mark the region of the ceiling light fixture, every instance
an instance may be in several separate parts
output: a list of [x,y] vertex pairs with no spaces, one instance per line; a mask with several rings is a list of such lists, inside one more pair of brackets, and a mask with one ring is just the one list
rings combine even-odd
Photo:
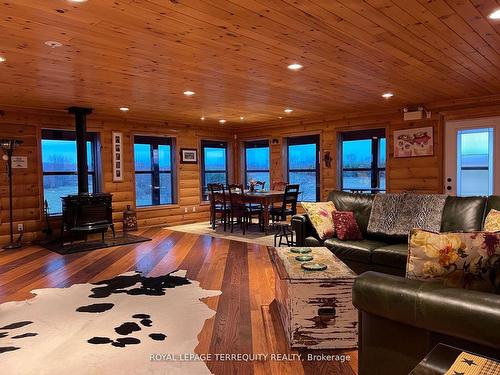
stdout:
[[185,90],[183,94],[186,96],[191,96],[195,95],[195,92],[188,90],[186,92]]
[[205,117],[203,116],[199,119],[203,121],[205,120]]
[[489,14],[488,18],[495,20],[496,20],[500,19],[500,9],[498,9],[496,10],[490,14]]
[[242,116],[240,116],[240,120],[244,120],[244,117]]
[[287,108],[283,111],[288,114],[293,112],[293,109]]
[[6,61],[6,58],[2,56],[0,56],[0,63],[2,63]]
[[382,94],[382,97],[386,99],[388,99],[394,96],[394,94],[390,92],[389,92]]
[[304,67],[300,64],[296,63],[291,63],[293,64],[288,65],[288,69],[295,71],[302,69]]
[[57,48],[62,47],[62,43],[55,41],[45,41],[47,42],[43,43],[51,48]]
[[129,108],[124,106],[122,107],[120,107],[119,110],[123,112],[128,112],[129,110]]
[[221,119],[220,118],[219,123],[222,124],[226,123],[226,120],[225,119]]
[[278,119],[282,119],[284,117],[280,116],[279,115]]

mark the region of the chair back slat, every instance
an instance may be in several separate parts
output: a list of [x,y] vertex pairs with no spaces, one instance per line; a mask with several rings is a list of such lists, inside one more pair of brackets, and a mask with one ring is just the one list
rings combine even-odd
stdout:
[[211,204],[215,205],[216,204],[221,204],[225,205],[227,201],[225,188],[223,184],[215,183],[211,183],[206,185],[210,193],[209,195]]
[[296,209],[298,198],[300,185],[296,184],[290,184],[292,185],[287,185],[285,188],[285,192],[283,198],[282,211],[283,211],[288,208],[287,207],[289,204],[293,214],[296,214]]
[[271,190],[276,191],[284,191],[285,189],[288,184],[288,182],[282,181],[274,181],[271,186]]

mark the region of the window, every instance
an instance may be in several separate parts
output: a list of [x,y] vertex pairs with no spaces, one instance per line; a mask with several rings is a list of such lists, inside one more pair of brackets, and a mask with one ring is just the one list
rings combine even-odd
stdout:
[[485,128],[483,129],[477,129],[459,130],[457,135],[457,149],[458,153],[457,164],[457,194],[460,196],[484,196],[492,194],[493,190],[493,128]]
[[202,140],[201,145],[202,169],[202,196],[203,200],[208,200],[208,192],[207,185],[211,183],[218,183],[227,185],[228,181],[227,164],[227,142]]
[[386,185],[386,179],[385,175],[386,167],[386,141],[384,128],[383,129],[349,132],[342,133],[341,160],[342,177],[341,182],[342,190],[369,192],[373,193],[378,192],[385,191]]
[[175,203],[174,190],[173,163],[173,139],[161,137],[135,136],[134,141],[135,184],[136,186],[136,207],[171,204]]
[[298,137],[288,138],[288,182],[291,184],[299,184],[301,195],[299,195],[299,200],[304,201],[319,201],[319,194],[319,136],[306,136],[304,137]]
[[[61,197],[78,193],[77,153],[76,148],[76,135],[74,131],[51,130],[45,129],[42,132],[42,161],[43,183],[44,200],[47,201],[50,215],[58,215],[62,213],[62,202]],[[87,133],[87,159],[89,191],[91,193],[100,191],[98,181],[98,176],[96,162],[99,150],[96,133]]]
[[266,139],[261,141],[251,141],[245,142],[245,183],[248,187],[249,180],[264,181],[265,183],[265,189],[270,189],[270,172],[269,168],[270,164],[269,155],[269,143]]

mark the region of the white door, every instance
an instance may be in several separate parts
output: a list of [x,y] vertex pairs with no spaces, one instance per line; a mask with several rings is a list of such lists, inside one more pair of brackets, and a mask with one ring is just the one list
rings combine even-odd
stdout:
[[446,121],[445,126],[445,157],[444,190],[446,194],[460,196],[483,196],[495,194],[500,194],[500,138],[500,116],[474,119]]

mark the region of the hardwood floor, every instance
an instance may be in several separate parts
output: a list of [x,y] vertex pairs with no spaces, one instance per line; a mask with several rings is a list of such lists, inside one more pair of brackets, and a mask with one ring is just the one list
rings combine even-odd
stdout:
[[66,287],[76,283],[93,282],[135,269],[149,275],[160,275],[179,269],[187,269],[187,278],[200,281],[201,288],[222,290],[222,295],[203,300],[209,307],[217,311],[215,317],[208,319],[199,335],[199,344],[196,349],[197,354],[212,353],[269,354],[268,360],[252,361],[210,361],[206,364],[214,374],[343,374],[350,375],[357,374],[357,351],[300,351],[304,358],[309,354],[334,354],[350,356],[350,361],[286,361],[270,360],[270,355],[299,354],[288,349],[274,305],[274,274],[264,246],[154,228],[150,228],[137,233],[153,238],[148,242],[62,256],[37,246],[31,246],[17,251],[0,251],[0,303],[30,298],[32,289],[51,287]]

